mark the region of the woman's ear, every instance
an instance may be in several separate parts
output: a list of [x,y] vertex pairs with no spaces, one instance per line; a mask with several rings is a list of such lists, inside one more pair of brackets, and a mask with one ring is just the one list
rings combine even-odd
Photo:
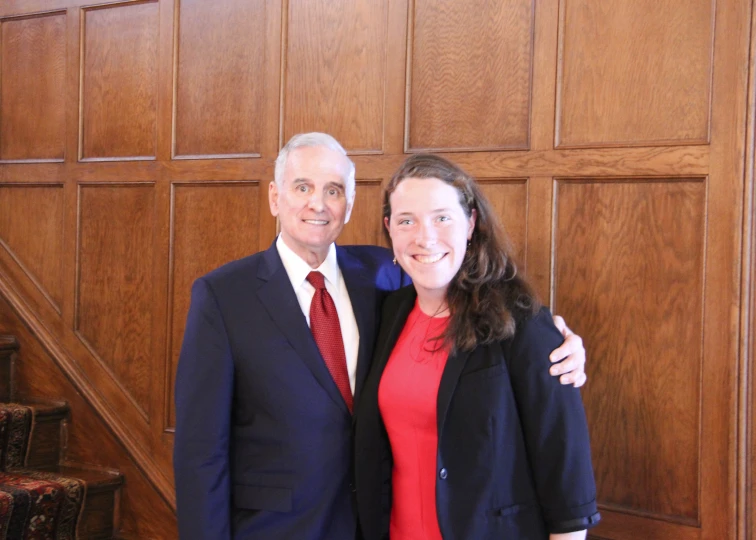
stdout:
[[476,209],[471,209],[471,214],[469,220],[469,226],[467,238],[469,240],[471,240],[475,227],[475,225],[477,217],[477,213]]
[[389,218],[388,217],[384,217],[384,225],[386,229],[386,230],[390,232],[389,222]]

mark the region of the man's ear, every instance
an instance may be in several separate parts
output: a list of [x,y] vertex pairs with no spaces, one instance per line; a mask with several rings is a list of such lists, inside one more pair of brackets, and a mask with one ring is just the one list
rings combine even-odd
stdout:
[[274,217],[278,217],[278,187],[275,181],[271,181],[269,184],[269,204],[271,213]]
[[348,200],[346,210],[344,222],[344,224],[348,223],[350,219],[354,204],[354,197],[352,197],[351,200]]

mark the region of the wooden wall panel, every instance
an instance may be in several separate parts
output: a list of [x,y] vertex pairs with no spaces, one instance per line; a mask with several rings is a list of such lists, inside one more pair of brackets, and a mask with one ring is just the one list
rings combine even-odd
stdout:
[[478,178],[484,193],[488,198],[514,246],[519,269],[525,270],[528,208],[528,185],[526,179],[519,179],[511,180]]
[[282,131],[283,143],[296,133],[312,131],[321,131],[333,134],[350,153],[381,153],[383,149],[383,133],[385,102],[387,29],[388,3],[368,0],[330,0],[326,2],[314,2],[310,0],[288,0],[288,23],[285,40],[286,45]]
[[591,345],[591,379],[583,393],[591,429],[593,456],[600,503],[611,509],[693,526],[699,523],[699,484],[706,473],[700,470],[703,285],[706,201],[706,187],[702,179],[656,180],[559,181],[555,241],[555,307]]
[[478,0],[463,2],[452,0],[415,0],[411,31],[411,38],[406,145],[411,150],[430,149],[440,151],[454,150],[525,149],[529,147],[529,133],[534,2],[527,0],[504,0],[497,2]]
[[63,239],[63,184],[34,185],[30,184],[0,184],[0,242],[16,259],[30,278],[51,303],[58,312],[63,301],[62,285]]
[[382,184],[380,179],[370,180],[357,180],[354,206],[350,220],[345,226],[338,240],[338,244],[343,245],[364,244],[389,246],[383,234],[382,211]]
[[153,244],[155,211],[154,188],[153,184],[110,185],[80,185],[79,198],[78,264],[77,281],[75,330],[94,355],[105,365],[145,418],[149,418],[151,366],[150,358],[152,321],[152,309],[155,298],[152,285]]
[[[203,155],[252,156],[259,155],[262,137],[263,121],[264,72],[266,51],[265,37],[266,15],[263,1],[227,0],[209,2],[202,0],[180,0],[179,15],[176,89],[175,140],[174,155]],[[270,47],[278,55],[279,47]]]
[[[737,359],[748,332],[742,298],[749,278],[740,277],[742,199],[753,179],[743,180],[746,106],[749,26],[753,0],[545,0],[541,1],[369,0],[115,0],[3,0],[0,9],[0,235],[14,255],[0,248],[0,290],[81,393],[97,410],[165,499],[171,502],[172,384],[192,280],[215,266],[266,247],[276,233],[264,192],[279,145],[295,133],[314,129],[333,133],[356,156],[358,181],[355,211],[338,242],[383,244],[380,214],[381,185],[411,151],[440,150],[481,180],[540,293],[587,340],[589,381],[584,393],[592,426],[604,523],[593,533],[607,539],[733,540],[744,527],[737,517],[755,511],[743,501],[741,426],[754,422],[741,407],[747,361]],[[141,538],[158,538],[163,511],[133,493],[125,504],[127,528]],[[7,163],[11,160],[64,160],[59,163]],[[77,458],[93,460],[93,452],[78,449]],[[26,381],[37,392],[47,383]],[[133,470],[120,463],[132,483]]]
[[65,14],[56,13],[48,16],[5,20],[0,23],[1,44],[0,49],[0,130],[0,160],[60,160],[64,158],[65,117],[64,84],[66,69],[66,19]]
[[561,147],[584,146],[674,144],[704,143],[708,141],[712,76],[714,16],[714,0],[679,0],[664,2],[653,0],[571,0],[561,3],[560,59],[557,101],[557,145]]
[[175,414],[173,392],[178,357],[183,339],[184,327],[190,303],[192,282],[199,277],[223,264],[256,252],[258,242],[260,191],[259,181],[228,183],[198,183],[174,184],[172,191],[171,262],[170,328],[169,361],[170,385],[166,393],[168,412],[168,427],[175,426]]
[[80,159],[154,158],[156,151],[158,2],[135,3],[85,10],[82,28],[82,109]]

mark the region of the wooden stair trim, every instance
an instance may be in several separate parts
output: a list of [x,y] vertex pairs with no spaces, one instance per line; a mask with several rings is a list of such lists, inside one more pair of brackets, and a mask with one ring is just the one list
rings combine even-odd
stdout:
[[0,292],[6,299],[53,360],[121,443],[138,468],[142,471],[148,481],[175,512],[175,492],[171,482],[153,459],[150,453],[136,440],[92,384],[73,359],[70,358],[58,341],[49,331],[10,283],[7,275],[0,269]]
[[0,335],[0,351],[16,351],[19,349],[19,345],[15,337],[11,335]]

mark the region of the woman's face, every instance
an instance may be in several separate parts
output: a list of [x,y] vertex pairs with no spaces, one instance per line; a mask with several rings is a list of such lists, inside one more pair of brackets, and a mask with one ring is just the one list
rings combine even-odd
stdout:
[[436,178],[407,178],[400,182],[390,197],[391,217],[384,220],[392,241],[394,254],[401,266],[411,277],[419,295],[438,298],[444,297],[449,284],[457,273],[463,261],[475,224],[475,210],[469,218],[460,204],[458,191],[452,186]]

